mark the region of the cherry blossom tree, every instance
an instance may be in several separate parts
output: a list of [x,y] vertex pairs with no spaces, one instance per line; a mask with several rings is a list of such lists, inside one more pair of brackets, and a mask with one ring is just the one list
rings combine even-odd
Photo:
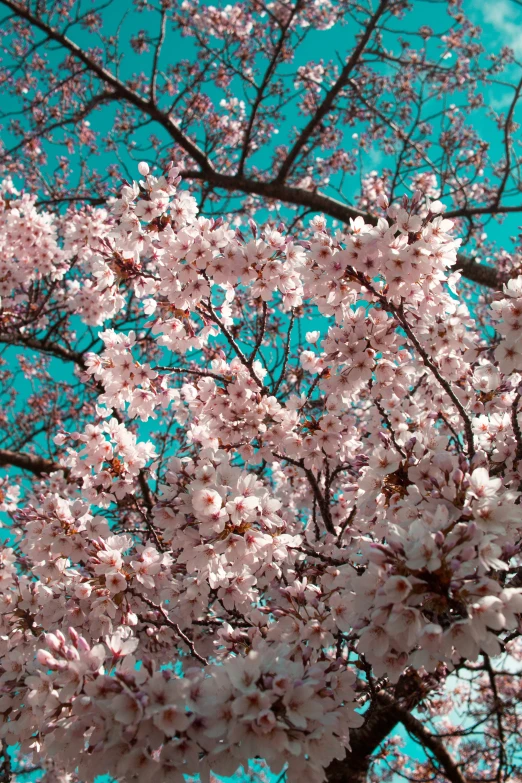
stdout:
[[[518,165],[513,135],[519,87],[498,123],[504,157],[495,163],[471,120],[483,111],[481,90],[506,81],[516,63],[512,51],[485,53],[459,3],[422,3],[448,14],[444,30],[410,29],[408,3],[256,2],[213,8],[190,2],[135,5],[145,28],[126,42],[125,19],[114,22],[112,5],[0,1],[5,8],[3,84],[7,92],[0,208],[0,445],[0,507],[5,523],[0,568],[0,779],[88,782],[103,773],[119,781],[268,780],[374,783],[404,778],[424,783],[508,783],[522,777],[519,741],[522,589],[522,429],[522,284],[520,248],[493,248],[484,236],[485,221],[517,211]],[[342,61],[310,58],[313,42],[345,21],[351,47]],[[375,147],[391,165],[365,175],[360,156]],[[168,59],[181,35],[194,49],[189,62]],[[128,72],[127,47],[144,58],[143,73]],[[407,757],[399,730],[416,739],[418,758]],[[290,102],[298,101],[300,126],[284,124]],[[103,173],[95,170],[98,151],[113,157]],[[102,108],[116,112],[110,131],[103,130]]]
[[[1,555],[1,736],[7,765],[11,746],[21,754],[21,769],[41,767],[52,780],[73,774],[83,781],[106,773],[119,780],[182,780],[184,775],[232,775],[256,758],[291,782],[381,779],[383,763],[391,772],[405,766],[399,747],[389,743],[399,722],[426,748],[426,758],[411,771],[415,780],[514,780],[520,771],[518,693],[522,591],[520,494],[522,446],[519,411],[522,388],[522,276],[515,275],[493,301],[472,308],[458,293],[461,275],[455,270],[459,241],[441,203],[417,192],[397,205],[380,196],[376,227],[357,217],[343,230],[330,231],[323,216],[315,216],[302,238],[279,226],[230,223],[200,216],[174,165],[156,178],[143,161],[139,178],[104,208],[71,208],[60,217],[36,206],[36,198],[4,181],[1,218],[2,341],[37,351],[40,360],[20,359],[20,371],[36,389],[16,437],[30,442],[29,449],[3,449],[2,507],[12,522]],[[70,365],[70,379],[54,383],[47,354]],[[50,457],[44,456],[35,426],[43,420]],[[466,706],[462,725],[453,714]]]

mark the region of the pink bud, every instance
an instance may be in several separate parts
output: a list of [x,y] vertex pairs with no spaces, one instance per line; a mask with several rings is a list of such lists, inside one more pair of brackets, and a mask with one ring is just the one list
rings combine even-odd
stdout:
[[469,473],[469,462],[464,455],[460,454],[459,457],[459,466],[461,470],[465,473]]
[[48,651],[40,648],[37,652],[36,657],[37,660],[40,664],[48,669],[55,669],[58,667],[58,663],[54,657]]
[[467,529],[467,536],[470,540],[474,538],[478,529],[475,521],[472,521],[469,525]]
[[87,641],[86,641],[84,637],[80,636],[78,638],[78,642],[77,646],[80,651],[83,652],[89,652],[91,648]]
[[78,644],[79,636],[77,632],[73,627],[69,627],[68,631],[69,635],[70,638],[75,647],[78,647]]
[[64,639],[60,640],[56,634],[50,632],[45,635],[45,640],[49,648],[54,652],[58,652],[62,651]]
[[130,611],[128,611],[125,616],[126,624],[130,626],[136,626],[138,623],[138,618],[136,614]]

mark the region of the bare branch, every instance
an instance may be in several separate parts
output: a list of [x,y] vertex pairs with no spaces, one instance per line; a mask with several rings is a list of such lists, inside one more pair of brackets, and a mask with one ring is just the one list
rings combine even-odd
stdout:
[[82,353],[73,351],[55,342],[30,336],[27,336],[17,333],[18,334],[0,333],[0,343],[16,346],[31,348],[39,352],[59,358],[63,360],[77,364],[81,369],[85,369],[85,364]]
[[297,0],[285,23],[282,27],[278,43],[275,48],[269,64],[257,93],[250,115],[248,124],[245,131],[241,157],[238,166],[238,174],[242,175],[244,169],[244,165],[248,156],[252,131],[258,110],[264,97],[265,91],[276,68],[277,62],[283,48],[289,28],[295,16],[302,4],[303,0]]
[[366,25],[364,32],[334,85],[330,89],[313,116],[302,131],[287,156],[277,175],[276,182],[280,183],[285,180],[298,156],[320,123],[332,108],[337,97],[348,82],[351,74],[359,62],[361,56],[379,21],[389,4],[389,0],[381,0],[377,9]]
[[146,99],[133,90],[97,61],[91,57],[69,38],[31,12],[27,8],[12,0],[0,0],[1,3],[11,10],[18,16],[47,35],[50,39],[58,43],[83,63],[104,83],[111,86],[117,95],[156,121],[167,130],[174,140],[201,166],[202,170],[211,170],[211,165],[206,156],[200,148],[182,132],[176,123],[156,106],[151,99]]

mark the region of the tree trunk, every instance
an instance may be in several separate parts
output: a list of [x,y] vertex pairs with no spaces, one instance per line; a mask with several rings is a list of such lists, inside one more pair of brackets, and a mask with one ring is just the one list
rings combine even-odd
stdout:
[[366,783],[370,757],[360,758],[354,758],[354,753],[348,753],[345,759],[341,761],[335,759],[326,771],[328,783]]
[[350,732],[350,741],[351,749],[342,760],[334,760],[326,770],[328,783],[366,783],[371,758],[377,749],[401,721],[401,712],[413,710],[427,693],[426,682],[423,686],[417,672],[409,671],[402,675],[392,693],[381,692],[374,695],[369,708],[365,714],[366,720],[363,726]]
[[351,749],[343,760],[334,760],[329,766],[326,771],[328,783],[365,783],[372,755],[378,747],[394,729],[399,722],[396,714],[386,705],[376,701],[370,707],[367,714],[367,720],[363,726],[351,732]]

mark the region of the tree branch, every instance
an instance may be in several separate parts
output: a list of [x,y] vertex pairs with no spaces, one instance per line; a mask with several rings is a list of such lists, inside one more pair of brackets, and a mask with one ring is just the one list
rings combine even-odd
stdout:
[[[306,207],[308,211],[320,213],[341,221],[345,224],[360,215],[369,224],[376,225],[378,218],[372,214],[366,213],[316,190],[310,191],[275,181],[267,182],[258,181],[248,177],[221,174],[213,169],[209,171],[187,170],[180,172],[184,179],[205,181],[214,187],[233,192],[258,195],[268,199],[277,200],[293,205]],[[494,289],[501,288],[501,279],[496,269],[479,263],[460,254],[454,268],[470,281]],[[446,217],[458,216],[464,213],[460,210],[445,213]],[[515,210],[521,212],[522,208]]]
[[335,530],[331,516],[331,512],[328,500],[324,497],[316,477],[311,469],[305,467],[303,460],[299,461],[273,451],[273,456],[280,460],[282,460],[301,468],[304,472],[308,480],[322,517],[326,530],[333,535],[335,535]]
[[102,65],[91,57],[69,38],[31,12],[27,8],[12,0],[0,0],[1,3],[30,24],[45,33],[48,38],[58,43],[83,63],[102,81],[113,88],[116,94],[141,111],[159,123],[172,137],[199,165],[204,170],[212,170],[211,164],[202,150],[180,130],[170,117],[159,109],[152,100],[143,97],[130,88]]
[[343,760],[334,760],[327,769],[327,783],[366,783],[372,755],[396,727],[400,723],[431,752],[440,766],[442,772],[451,783],[468,783],[439,738],[426,730],[420,721],[411,714],[410,710],[414,708],[425,694],[420,686],[418,677],[410,672],[406,672],[400,679],[395,689],[395,698],[382,691],[374,694],[364,725],[350,732],[351,749]]
[[0,467],[6,467],[10,465],[32,473],[38,476],[60,470],[67,471],[67,468],[53,461],[37,455],[30,454],[23,452],[16,452],[5,449],[0,449]]
[[50,341],[29,336],[19,335],[21,334],[12,335],[4,333],[0,333],[0,342],[8,345],[31,348],[35,350],[77,364],[82,370],[86,367],[82,353],[73,351],[55,342]]
[[[453,269],[460,272],[467,280],[492,289],[500,289],[502,281],[496,269],[487,265],[480,264],[473,260],[459,254],[457,257],[457,263]],[[445,217],[450,217],[449,213],[445,213]]]
[[[172,629],[178,636],[188,647],[192,656],[205,665],[208,665],[208,660],[196,651],[193,641],[183,632],[178,624],[170,619],[166,610],[161,606],[155,603],[140,593],[133,591],[132,592],[148,606],[157,612],[163,617],[165,625]],[[146,619],[147,620],[142,621],[146,623],[150,621]]]
[[426,730],[422,723],[407,710],[402,708],[388,696],[383,695],[379,695],[379,700],[383,705],[397,720],[397,722],[401,722],[408,731],[411,734],[427,749],[431,752],[441,768],[441,770],[447,779],[452,783],[466,783],[466,779],[462,774],[458,766],[448,752],[439,738]]
[[400,324],[418,352],[425,366],[429,369],[450,398],[463,420],[465,436],[467,447],[468,457],[471,461],[475,453],[473,430],[470,419],[464,407],[453,390],[450,383],[443,377],[438,368],[426,351],[421,345],[407,321],[403,309],[398,310],[394,307],[390,309],[396,316]]
[[[274,181],[264,182],[245,177],[241,174],[235,175],[222,174],[214,169],[205,153],[183,132],[167,113],[158,108],[152,97],[141,96],[84,51],[73,41],[14,0],[0,0],[2,4],[72,54],[114,92],[114,98],[121,98],[162,126],[176,143],[199,165],[200,169],[183,171],[184,178],[204,181],[211,186],[229,191],[237,191],[283,202],[328,215],[345,223],[361,214],[360,210],[319,192],[288,185],[283,181],[293,163],[319,123],[330,110],[336,97],[346,84],[390,0],[383,0],[369,21],[364,33],[337,81],[332,87],[318,110],[299,136]],[[493,288],[500,288],[499,277],[496,270],[461,257],[457,267],[468,280]],[[448,218],[483,214],[487,215],[522,211],[522,207],[489,205],[485,207],[460,208],[446,213]],[[361,213],[366,222],[374,224],[378,221],[375,216]]]
[[251,112],[249,120],[244,136],[241,156],[238,167],[238,173],[242,175],[245,163],[248,156],[251,136],[257,112],[262,102],[266,88],[274,72],[280,54],[281,54],[288,30],[297,12],[302,4],[302,0],[297,0],[281,30],[280,38],[274,50],[269,64],[257,93]]
[[277,175],[276,182],[281,183],[285,180],[299,154],[321,122],[332,108],[335,100],[348,81],[352,72],[357,65],[362,54],[390,0],[381,0],[377,9],[366,25],[365,31],[334,85],[330,89],[313,116],[302,131],[288,154]]

